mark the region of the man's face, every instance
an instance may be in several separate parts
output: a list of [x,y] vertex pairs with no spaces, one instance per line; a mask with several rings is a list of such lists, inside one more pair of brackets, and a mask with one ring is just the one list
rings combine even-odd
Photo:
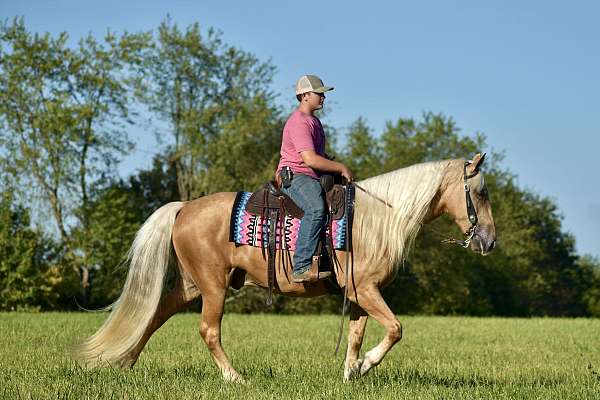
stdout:
[[322,109],[325,98],[325,94],[321,93],[309,92],[305,99],[307,99],[308,104],[313,111],[315,110]]

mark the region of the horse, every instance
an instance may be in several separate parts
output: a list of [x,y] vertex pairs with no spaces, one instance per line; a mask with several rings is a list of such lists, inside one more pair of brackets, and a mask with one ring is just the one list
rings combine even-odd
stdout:
[[[229,360],[221,344],[221,325],[227,291],[236,272],[246,273],[246,283],[266,287],[267,273],[261,248],[246,246],[237,246],[229,241],[229,227],[235,192],[223,192],[209,195],[187,202],[172,202],[161,207],[148,218],[137,233],[128,255],[130,266],[121,295],[111,307],[111,313],[98,331],[74,349],[74,355],[81,365],[91,368],[104,364],[132,368],[148,340],[169,318],[201,296],[200,334],[225,381],[245,382]],[[406,256],[421,227],[446,212],[468,237],[462,245],[486,256],[496,244],[496,232],[486,185],[480,170],[485,156],[479,153],[471,160],[457,159],[422,163],[356,182],[361,189],[356,191],[353,229],[353,262],[346,266],[344,252],[339,250],[341,265],[335,277],[339,286],[344,288],[347,272],[351,282],[346,289],[350,305],[347,347],[343,376],[345,382],[364,375],[380,363],[388,352],[402,337],[402,325],[383,299],[380,290],[394,278],[398,266]],[[309,297],[325,294],[332,287],[323,281],[312,283],[294,283],[284,274],[278,273],[275,290],[283,295]],[[376,346],[358,358],[369,315],[385,328],[387,334]],[[171,290],[165,290],[165,278],[170,269],[176,271],[176,282]]]

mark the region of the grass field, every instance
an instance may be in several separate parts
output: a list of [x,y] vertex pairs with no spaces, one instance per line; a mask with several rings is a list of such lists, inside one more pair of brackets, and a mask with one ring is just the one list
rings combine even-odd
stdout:
[[[248,381],[247,385],[224,384],[198,333],[198,315],[182,314],[171,319],[151,340],[133,371],[105,368],[89,371],[81,370],[67,355],[68,346],[94,331],[106,317],[102,314],[62,313],[31,314],[17,313],[0,313],[0,398],[5,399],[181,399],[224,398],[261,399],[267,398],[430,399],[510,398],[519,399],[600,399],[600,319],[518,319],[445,317],[400,317],[404,327],[404,338],[369,375],[351,383],[342,383],[343,358],[332,356],[339,319],[335,316],[226,315],[224,319],[224,345],[236,368]],[[363,350],[371,347],[383,336],[383,331],[373,320],[368,325]]]

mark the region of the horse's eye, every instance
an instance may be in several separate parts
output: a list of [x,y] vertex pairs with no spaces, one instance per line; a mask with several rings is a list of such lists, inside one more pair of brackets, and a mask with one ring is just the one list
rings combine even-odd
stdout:
[[476,194],[478,198],[483,200],[488,199],[488,193],[486,185],[485,187],[484,185],[483,189],[476,193]]

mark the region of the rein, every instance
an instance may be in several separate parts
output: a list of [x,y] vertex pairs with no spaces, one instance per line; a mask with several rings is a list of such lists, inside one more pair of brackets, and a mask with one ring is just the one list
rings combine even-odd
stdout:
[[393,206],[384,200],[375,195],[369,191],[365,189],[356,183],[354,182],[352,182],[353,185],[365,193],[377,200],[381,202],[390,208],[393,208]]
[[[472,228],[470,228],[467,234],[466,233],[467,238],[463,240],[460,240],[449,237],[446,238],[441,240],[441,243],[450,244],[456,244],[464,248],[467,248],[475,234],[475,230],[473,226]],[[439,231],[433,228],[429,227],[427,228],[441,237],[444,237],[448,235],[446,235]]]

